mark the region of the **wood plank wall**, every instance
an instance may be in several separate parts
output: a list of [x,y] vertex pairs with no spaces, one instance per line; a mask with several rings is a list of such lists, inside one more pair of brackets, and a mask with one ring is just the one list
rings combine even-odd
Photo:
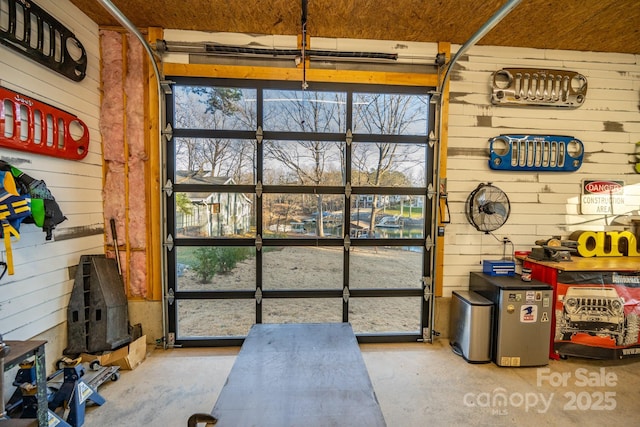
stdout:
[[[445,229],[444,296],[450,296],[452,290],[468,288],[468,272],[482,270],[481,259],[501,259],[503,242],[477,231],[465,219],[464,207],[467,196],[481,182],[491,182],[505,191],[511,202],[511,216],[505,225],[494,233],[497,238],[509,237],[517,250],[530,250],[536,240],[557,235],[567,238],[572,230],[610,230],[614,216],[582,215],[580,211],[581,183],[583,179],[623,180],[626,184],[625,196],[627,212],[637,215],[640,208],[640,175],[633,171],[635,143],[640,140],[640,55],[543,50],[476,46],[470,50],[454,69],[451,82],[447,171],[451,224]],[[490,101],[491,73],[504,67],[529,67],[573,70],[585,75],[588,81],[588,89],[585,103],[576,110],[522,107],[492,106]],[[488,168],[489,138],[503,134],[532,134],[571,135],[581,140],[586,148],[582,168],[575,172],[541,172],[537,173],[494,171]]]
[[[47,357],[59,357],[66,346],[66,328],[67,308],[74,279],[74,269],[82,254],[104,254],[102,187],[102,153],[99,127],[100,99],[98,26],[67,1],[39,0],[37,4],[73,31],[88,53],[87,76],[80,82],[74,82],[0,44],[0,85],[73,113],[86,123],[90,131],[89,153],[82,161],[74,161],[0,148],[0,158],[18,167],[34,178],[44,180],[68,219],[58,226],[51,241],[45,241],[45,233],[33,224],[23,224],[20,230],[21,238],[13,243],[15,274],[11,276],[6,275],[0,281],[0,331],[5,339],[26,340],[58,327],[57,332],[48,336]],[[1,246],[0,256],[5,260],[4,245]]]

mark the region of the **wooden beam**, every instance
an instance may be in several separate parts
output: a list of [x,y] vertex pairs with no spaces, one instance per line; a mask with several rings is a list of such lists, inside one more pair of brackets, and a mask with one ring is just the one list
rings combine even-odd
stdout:
[[[296,68],[287,68],[219,65],[213,64],[195,64],[163,63],[163,73],[168,76],[202,77],[289,81],[302,81],[302,69]],[[437,87],[437,74],[419,74],[392,72],[377,72],[346,70],[306,69],[306,75],[307,81],[322,82],[372,84]]]
[[[147,147],[148,159],[145,163],[145,172],[147,179],[145,183],[148,200],[147,207],[147,278],[148,300],[161,301],[163,277],[164,272],[162,268],[162,233],[161,220],[163,216],[160,189],[163,184],[161,180],[161,156],[159,142],[161,129],[159,103],[164,101],[159,99],[157,91],[157,80],[151,64],[147,60],[147,84],[145,90],[145,94],[147,110],[145,116],[145,139]],[[154,27],[148,29],[147,41],[154,44],[157,39],[163,39],[163,29]]]
[[[448,137],[449,89],[449,83],[448,81],[443,90],[442,97],[442,108],[440,116],[441,124],[441,129],[439,141],[440,147],[440,168],[438,172],[441,182],[445,182],[447,175],[447,159]],[[437,236],[437,242],[436,263],[435,268],[438,273],[436,276],[435,295],[440,298],[443,294],[444,249],[445,235]],[[451,44],[447,42],[440,42],[438,45],[438,53],[444,53],[447,61],[451,60]],[[443,200],[438,200],[440,212],[443,212],[446,207]],[[439,218],[438,227],[446,226],[441,222],[443,218]]]

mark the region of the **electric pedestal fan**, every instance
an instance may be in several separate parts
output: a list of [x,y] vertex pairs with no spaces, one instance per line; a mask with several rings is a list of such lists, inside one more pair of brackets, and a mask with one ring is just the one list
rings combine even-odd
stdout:
[[490,183],[480,183],[476,189],[471,192],[466,200],[465,211],[467,219],[477,230],[488,234],[504,225],[508,218],[510,213],[510,203],[506,194],[500,189]]

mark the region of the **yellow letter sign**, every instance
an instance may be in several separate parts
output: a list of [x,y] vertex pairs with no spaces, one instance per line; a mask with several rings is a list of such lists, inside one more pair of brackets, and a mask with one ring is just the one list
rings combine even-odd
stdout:
[[[637,239],[635,235],[629,231],[621,231],[623,232],[611,231],[605,232],[601,231],[597,232],[589,231],[581,231],[574,234],[579,234],[576,240],[578,244],[577,249],[579,255],[583,257],[606,256],[615,257],[624,256],[640,256],[640,251],[638,250]],[[626,248],[620,248],[620,242],[626,240]]]

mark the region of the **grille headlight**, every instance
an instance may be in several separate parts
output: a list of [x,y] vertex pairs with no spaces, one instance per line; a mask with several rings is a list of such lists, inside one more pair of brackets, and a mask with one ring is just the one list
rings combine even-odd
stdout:
[[618,300],[613,300],[611,303],[611,309],[617,313],[621,313],[622,311],[623,306],[621,302]]
[[565,309],[570,313],[574,313],[576,312],[578,307],[578,303],[576,299],[572,297],[567,299],[564,303]]

